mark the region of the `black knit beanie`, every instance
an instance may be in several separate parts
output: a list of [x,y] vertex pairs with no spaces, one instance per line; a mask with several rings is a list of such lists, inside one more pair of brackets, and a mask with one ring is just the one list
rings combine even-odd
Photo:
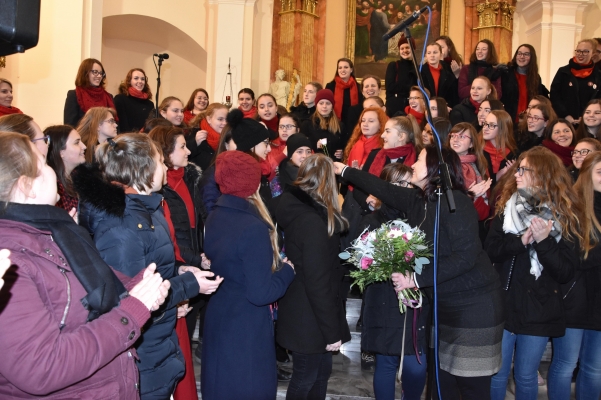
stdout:
[[301,147],[308,147],[313,150],[310,140],[302,133],[297,133],[292,135],[288,139],[286,143],[287,149],[287,158],[290,159],[294,152]]
[[270,138],[269,132],[266,126],[255,120],[250,118],[244,118],[241,110],[235,109],[230,111],[227,117],[227,124],[231,127],[232,137],[237,149],[241,151],[249,151],[261,142]]

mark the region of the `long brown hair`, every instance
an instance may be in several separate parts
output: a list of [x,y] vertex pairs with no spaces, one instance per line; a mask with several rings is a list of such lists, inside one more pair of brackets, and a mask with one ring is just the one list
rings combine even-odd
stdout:
[[539,88],[541,81],[538,71],[538,64],[536,50],[532,45],[528,44],[520,44],[517,48],[512,59],[508,64],[516,68],[517,70],[517,54],[520,48],[525,47],[529,49],[530,55],[530,59],[529,63],[527,67],[526,78],[526,84],[528,96],[528,102],[538,94]]
[[338,198],[338,191],[333,163],[330,158],[322,154],[313,154],[306,159],[300,166],[297,177],[294,184],[306,193],[316,202],[325,208],[327,212],[327,222],[328,236],[331,237],[335,232],[337,223],[345,231],[348,227],[348,222],[342,214],[340,204]]
[[[165,98],[164,98],[160,104],[158,108],[159,111],[166,112],[167,110],[170,106],[173,101],[179,101],[182,105],[183,107],[183,102],[178,98],[174,96],[169,96]],[[178,127],[183,128],[187,128],[187,124],[182,120],[182,124]],[[165,118],[160,114],[159,112],[160,118]]]
[[599,244],[601,232],[601,224],[596,216],[594,208],[594,197],[595,193],[592,176],[596,165],[601,162],[601,151],[596,151],[589,154],[583,162],[578,179],[574,186],[574,190],[581,201],[582,201],[585,215],[581,223],[583,240],[581,245],[584,251],[584,258],[586,259],[590,250]]
[[449,36],[443,35],[435,39],[435,42],[442,40],[445,42],[449,50],[449,54],[448,55],[451,59],[455,61],[461,66],[463,62],[462,56],[458,53],[453,42]]
[[[60,152],[66,148],[68,138],[70,134],[74,129],[71,125],[54,125],[46,128],[43,132],[45,136],[49,136],[50,140],[47,157],[47,163],[55,172],[58,180],[63,186],[67,194],[73,197],[77,197],[77,194],[73,188],[73,186],[70,175],[67,172],[62,158]],[[93,152],[93,147],[88,151],[86,148],[86,154]]]
[[476,165],[483,180],[489,179],[488,170],[488,163],[484,155],[483,149],[484,145],[484,141],[481,136],[477,132],[475,128],[471,123],[461,122],[452,127],[447,138],[446,146],[452,149],[450,146],[450,138],[452,133],[460,133],[466,131],[470,134],[472,147],[468,149],[468,154],[472,154],[476,156]]
[[380,125],[379,133],[375,133],[379,140],[380,146],[382,148],[382,142],[381,135],[384,130],[386,122],[388,121],[388,117],[382,109],[378,107],[371,107],[363,110],[359,118],[359,123],[356,125],[344,151],[344,162],[346,163],[351,150],[353,147],[360,139],[363,134],[361,128],[361,121],[365,113],[371,111],[376,112]]
[[85,154],[86,162],[92,164],[96,146],[98,143],[98,130],[100,125],[106,117],[107,113],[110,113],[115,119],[116,113],[112,108],[102,107],[91,107],[85,114],[75,129],[80,133],[82,141],[87,147]]
[[[400,116],[391,118],[388,120],[393,122],[396,129],[407,134],[409,140],[407,141],[415,145],[421,134],[421,130],[417,122],[417,121],[413,115],[409,115],[407,116]],[[421,143],[421,140],[418,141]]]
[[82,61],[80,65],[76,76],[75,83],[75,87],[86,87],[90,86],[89,75],[90,72],[93,68],[94,63],[98,64],[102,69],[104,75],[99,86],[105,89],[106,81],[106,72],[102,64],[99,60],[92,58],[87,58]]
[[164,163],[168,168],[173,169],[173,165],[169,156],[174,152],[177,139],[180,136],[184,136],[184,131],[180,128],[169,126],[157,126],[148,133],[148,137],[154,141],[156,145],[160,147],[164,156]]
[[488,39],[482,39],[477,42],[472,53],[470,57],[470,63],[473,63],[477,61],[476,52],[477,45],[481,43],[484,43],[488,45],[488,49],[487,56],[485,62],[489,64],[494,66],[498,64],[498,58],[496,50],[493,42]]
[[[498,98],[498,94],[496,88],[492,83],[488,77],[480,75],[473,79],[475,80],[478,79],[484,80],[488,87],[491,91],[489,95],[488,95],[486,99],[489,100],[497,100]],[[473,84],[473,80],[471,85],[470,84],[470,89]]]
[[129,96],[129,92],[128,90],[131,85],[132,76],[134,72],[140,72],[144,75],[145,79],[145,84],[142,92],[148,95],[148,99],[152,99],[152,93],[148,82],[148,78],[144,70],[140,68],[134,68],[129,70],[124,81],[121,82],[118,89],[120,94],[124,95]]
[[336,66],[336,70],[333,80],[338,76],[338,67],[340,62],[344,62],[348,63],[352,71],[350,75],[356,80],[355,74],[355,70],[354,66],[353,61],[348,58],[341,58],[337,60]]
[[[556,119],[557,115],[553,109],[552,104],[549,98],[543,95],[535,95],[531,100],[530,98],[529,104],[533,100],[539,101],[539,104],[543,104],[547,106],[549,115],[548,121],[552,121]],[[527,118],[526,120],[528,110],[524,110],[526,111],[520,115],[520,119],[518,125],[518,131],[528,132],[527,123]],[[544,116],[544,110],[543,113]]]
[[508,149],[515,154],[517,149],[513,132],[513,122],[511,117],[506,111],[502,110],[493,110],[489,113],[496,117],[499,130],[497,136],[495,140],[497,148],[504,149]]
[[[533,170],[526,173],[532,173],[533,187],[537,189],[537,193],[541,204],[547,204],[551,210],[554,219],[560,223],[562,238],[583,241],[580,232],[581,225],[584,220],[582,204],[573,188],[572,179],[559,157],[543,146],[536,146],[520,155],[506,175],[515,170],[524,159],[528,159],[528,166]],[[495,215],[500,215],[504,213],[506,203],[517,190],[516,180],[508,178],[500,193],[496,206]]]
[[[581,138],[589,137],[590,133],[587,127],[584,122],[584,116],[589,106],[597,104],[601,107],[601,99],[594,99],[589,101],[583,112],[581,117],[581,121],[575,133]],[[596,139],[601,139],[601,127],[599,127],[595,135],[594,135]]]
[[321,129],[326,130],[334,134],[341,134],[341,129],[340,122],[334,111],[334,109],[332,106],[332,110],[329,116],[325,117],[320,114],[316,109],[311,119],[313,125],[318,127]]
[[563,123],[571,130],[573,137],[571,142],[568,146],[575,146],[582,137],[578,135],[577,131],[575,130],[573,126],[570,122],[563,118],[558,118],[554,120],[549,122],[546,127],[544,135],[545,139],[552,140],[553,127],[559,123]]
[[209,103],[209,97],[208,93],[205,89],[201,88],[196,88],[192,93],[187,103],[184,108],[185,110],[189,111],[193,111],[194,107],[194,102],[196,95],[200,92],[204,93],[207,97],[207,103]]

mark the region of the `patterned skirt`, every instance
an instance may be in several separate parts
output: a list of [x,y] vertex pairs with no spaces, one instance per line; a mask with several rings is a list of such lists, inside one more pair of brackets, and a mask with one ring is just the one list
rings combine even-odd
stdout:
[[469,296],[459,299],[455,296],[453,302],[439,298],[439,352],[440,368],[455,376],[468,377],[489,376],[498,372],[501,365],[501,355],[504,320],[503,302],[499,288],[488,293],[475,296]]

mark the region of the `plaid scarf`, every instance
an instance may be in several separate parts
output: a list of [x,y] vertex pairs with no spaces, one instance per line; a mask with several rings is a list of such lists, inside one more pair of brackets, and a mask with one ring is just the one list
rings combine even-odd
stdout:
[[[529,227],[533,218],[538,217],[546,221],[553,220],[552,210],[545,204],[540,204],[540,199],[533,193],[531,189],[518,189],[506,203],[504,211],[504,215],[503,232],[510,233],[518,235],[522,235]],[[538,259],[536,251],[533,246],[528,246],[531,265],[530,272],[537,280],[543,269]],[[557,221],[553,221],[553,227],[550,234],[558,243],[561,238],[561,226]]]

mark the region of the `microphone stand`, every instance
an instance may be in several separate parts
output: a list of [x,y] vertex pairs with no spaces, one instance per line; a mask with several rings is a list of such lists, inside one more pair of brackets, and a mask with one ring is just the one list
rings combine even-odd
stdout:
[[[155,96],[155,118],[159,118],[159,112],[158,108],[159,104],[159,94],[161,83],[161,69],[164,59],[161,55],[157,56],[158,60],[158,66],[156,62],[155,63],[155,67],[157,71],[157,86]],[[153,54],[153,61],[154,63],[154,58],[155,56]]]
[[[433,244],[434,250],[434,261],[433,265],[434,271],[434,283],[433,287],[434,307],[434,344],[435,348],[434,355],[434,365],[438,398],[441,400],[439,373],[439,351],[438,328],[438,293],[437,289],[438,261],[440,222],[441,217],[440,212],[442,191],[446,194],[447,203],[450,212],[454,213],[456,209],[454,199],[450,177],[448,164],[445,163],[442,155],[440,138],[433,125],[429,104],[424,106],[427,119],[431,123],[433,131],[438,138],[435,142],[435,146],[438,154],[439,162],[439,172],[436,206]],[[418,85],[424,94],[424,98],[427,98],[423,86],[423,80],[418,66],[414,47],[411,40],[411,35],[409,27],[405,27],[404,33],[411,51],[413,64],[417,79]]]

